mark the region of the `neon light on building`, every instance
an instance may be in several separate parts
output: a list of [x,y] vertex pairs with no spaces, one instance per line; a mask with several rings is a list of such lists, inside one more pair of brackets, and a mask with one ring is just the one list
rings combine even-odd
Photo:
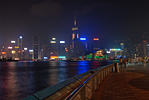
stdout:
[[92,40],[99,40],[99,38],[95,38]]
[[52,40],[56,40],[56,38],[52,38]]
[[79,38],[79,34],[77,34],[77,38]]
[[72,37],[73,40],[75,38],[75,34],[73,32]]
[[51,43],[56,43],[56,41],[51,41]]
[[12,49],[14,47],[8,47],[8,49]]
[[33,50],[29,50],[29,52],[33,52]]
[[14,53],[15,55],[16,51],[11,51],[13,55]]
[[6,54],[6,52],[1,52],[1,54]]
[[110,51],[121,51],[121,49],[110,49]]
[[48,57],[44,57],[44,59],[48,59]]
[[65,60],[66,56],[58,56],[58,58],[64,58]]
[[16,49],[20,47],[19,46],[15,46]]
[[11,43],[17,43],[15,41],[11,41]]
[[80,40],[86,40],[86,38],[80,38]]
[[27,50],[27,48],[24,48],[24,50]]
[[60,43],[65,43],[65,41],[60,41]]
[[58,58],[58,56],[50,56],[50,59],[54,59]]

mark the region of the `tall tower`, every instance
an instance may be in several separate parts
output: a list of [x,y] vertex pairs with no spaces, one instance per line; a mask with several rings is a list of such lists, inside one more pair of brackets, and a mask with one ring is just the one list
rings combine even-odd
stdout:
[[76,25],[76,16],[74,19],[74,27],[72,27],[73,34],[72,35],[72,45],[74,49],[75,47],[75,43],[74,43],[76,39],[79,39],[78,28]]
[[78,28],[76,24],[76,16],[74,19],[74,27],[72,27],[73,34],[72,35],[72,58],[77,58],[79,55],[79,39]]
[[19,52],[21,53],[18,54],[20,59],[22,59],[22,54],[23,56],[22,49],[22,36],[19,36],[18,40]]
[[33,39],[34,37],[33,42],[33,46],[34,58],[35,60],[40,59],[40,55],[39,42],[39,38],[36,34],[35,36],[34,34]]

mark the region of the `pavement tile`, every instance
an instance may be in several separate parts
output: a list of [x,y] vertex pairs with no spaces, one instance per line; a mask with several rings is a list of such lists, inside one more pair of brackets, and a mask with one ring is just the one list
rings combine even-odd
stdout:
[[143,64],[141,65],[132,65],[126,68],[120,69],[120,72],[118,73],[110,73],[110,74],[102,83],[99,87],[99,90],[97,91],[95,91],[94,97],[95,99],[93,100],[149,100],[149,64],[147,64],[146,63],[145,68]]

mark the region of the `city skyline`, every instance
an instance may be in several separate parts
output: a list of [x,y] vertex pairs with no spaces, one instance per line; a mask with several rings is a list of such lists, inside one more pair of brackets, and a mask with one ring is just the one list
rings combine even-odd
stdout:
[[[149,16],[148,11],[149,7],[148,6],[148,2],[144,1],[139,2],[135,1],[98,1],[94,0],[92,1],[86,0],[85,2],[77,0],[75,1],[63,1],[63,2],[59,0],[55,1],[49,0],[32,0],[28,1],[24,0],[20,1],[21,0],[6,0],[1,2],[0,10],[1,14],[0,19],[1,20],[0,27],[0,35],[1,33],[0,42],[1,47],[4,43],[8,44],[7,40],[12,40],[21,35],[24,37],[25,45],[29,45],[32,41],[32,35],[38,34],[40,38],[43,43],[48,42],[51,37],[55,37],[60,38],[67,41],[71,40],[73,21],[75,16],[77,20],[77,25],[79,28],[79,34],[84,37],[88,38],[92,35],[98,36],[103,36],[105,45],[110,45],[111,41],[131,38],[132,37],[141,34],[145,31],[148,35],[148,21],[149,23],[148,16]],[[45,37],[49,37],[50,38],[45,38]]]

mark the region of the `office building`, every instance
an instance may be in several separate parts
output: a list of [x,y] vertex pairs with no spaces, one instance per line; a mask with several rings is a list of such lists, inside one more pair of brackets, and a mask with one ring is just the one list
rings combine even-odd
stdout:
[[34,60],[40,59],[40,51],[39,38],[37,35],[34,35],[33,38],[33,50],[34,56],[33,54],[34,58],[33,56]]

